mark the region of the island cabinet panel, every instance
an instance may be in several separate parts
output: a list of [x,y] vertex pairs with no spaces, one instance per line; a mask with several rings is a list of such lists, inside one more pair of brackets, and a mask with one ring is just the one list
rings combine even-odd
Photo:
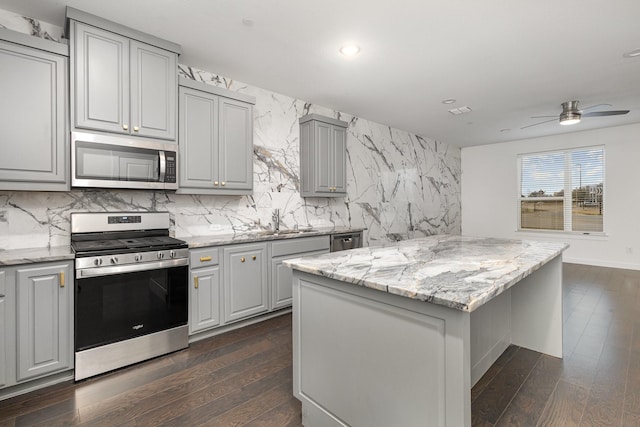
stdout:
[[177,121],[177,54],[94,26],[71,20],[72,46],[71,56],[74,73],[73,99],[74,127],[130,135],[175,140]]
[[64,370],[73,367],[73,279],[71,263],[55,263],[51,264],[36,264],[16,270],[17,322],[17,380],[21,381]]
[[[445,377],[452,374],[447,346],[446,329],[453,326],[446,317],[420,314],[396,305],[358,297],[342,290],[340,284],[336,287],[319,285],[315,277],[311,282],[296,272],[298,279],[295,283],[296,301],[294,305],[294,394],[303,397],[303,424],[311,426],[324,425],[408,426],[419,425],[437,426],[462,425],[464,408],[457,408],[459,424],[447,423],[445,414],[447,393],[452,391],[445,384]],[[306,406],[307,401],[324,408],[331,408],[333,422],[317,415],[313,409]],[[416,420],[430,420],[425,424]]]
[[[67,191],[69,186],[67,173],[68,169],[67,98],[67,58],[59,54],[7,41],[2,41],[3,37],[15,39],[21,43],[32,42],[15,36],[8,30],[0,29],[0,128],[2,132],[0,139],[0,190]],[[35,38],[27,35],[19,35],[25,38]]]
[[268,311],[269,306],[268,295],[268,285],[267,244],[263,243],[245,244],[223,248],[224,258],[224,316],[225,322],[238,320]]
[[214,194],[237,195],[251,194],[253,187],[253,106],[255,98],[202,83],[182,79],[179,88],[179,128],[180,176],[178,193],[187,194]]
[[0,388],[4,387],[7,383],[7,376],[8,372],[7,365],[8,341],[7,337],[10,332],[9,327],[15,327],[14,323],[9,321],[7,311],[7,295],[6,272],[1,270],[0,271],[0,321],[2,322],[0,325]]

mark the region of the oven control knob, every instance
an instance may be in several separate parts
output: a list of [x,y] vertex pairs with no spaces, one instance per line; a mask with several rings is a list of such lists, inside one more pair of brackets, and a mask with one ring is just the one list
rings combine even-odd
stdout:
[[176,256],[176,252],[172,250],[170,252],[170,258],[175,258]]
[[142,260],[142,256],[140,254],[136,254],[134,257],[134,259],[136,262],[140,262]]
[[102,259],[100,258],[96,258],[94,261],[94,265],[97,266],[101,266],[102,264]]
[[112,256],[110,260],[111,264],[117,264],[118,262],[118,258],[114,256],[113,258]]
[[158,252],[157,256],[160,260],[164,259],[165,255],[163,252]]

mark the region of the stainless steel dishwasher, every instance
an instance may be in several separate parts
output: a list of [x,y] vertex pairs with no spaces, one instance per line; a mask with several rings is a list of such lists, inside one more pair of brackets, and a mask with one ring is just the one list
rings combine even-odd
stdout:
[[333,252],[347,250],[362,247],[362,231],[358,232],[351,232],[335,234],[332,234],[330,240],[330,251]]

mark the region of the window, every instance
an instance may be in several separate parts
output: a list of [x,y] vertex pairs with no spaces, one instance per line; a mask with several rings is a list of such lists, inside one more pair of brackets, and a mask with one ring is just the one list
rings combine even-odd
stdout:
[[551,230],[571,232],[580,232],[586,234],[603,232],[604,202],[604,147],[591,147],[561,151],[519,155],[519,184],[520,196],[518,201],[519,223],[519,230]]

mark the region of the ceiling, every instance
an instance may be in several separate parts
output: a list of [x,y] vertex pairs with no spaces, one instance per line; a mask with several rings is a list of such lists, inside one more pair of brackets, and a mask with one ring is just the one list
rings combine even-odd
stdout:
[[[493,0],[402,0],[398,1],[366,0],[134,0],[0,0],[0,8],[62,26],[65,4],[183,45],[180,62],[263,88],[459,146],[467,146],[506,141],[640,122],[640,56],[625,59],[623,53],[640,48],[640,0],[549,0],[527,1]],[[628,115],[589,118],[574,126],[560,126],[556,121],[524,129],[519,128],[542,120],[529,117],[561,113],[561,101],[580,100],[582,107],[605,103],[612,105],[603,109],[631,109]],[[337,50],[349,41],[357,43],[362,49],[357,57],[346,60]],[[446,110],[468,105],[473,112],[454,116]],[[441,101],[449,97],[458,102],[446,106]]]

